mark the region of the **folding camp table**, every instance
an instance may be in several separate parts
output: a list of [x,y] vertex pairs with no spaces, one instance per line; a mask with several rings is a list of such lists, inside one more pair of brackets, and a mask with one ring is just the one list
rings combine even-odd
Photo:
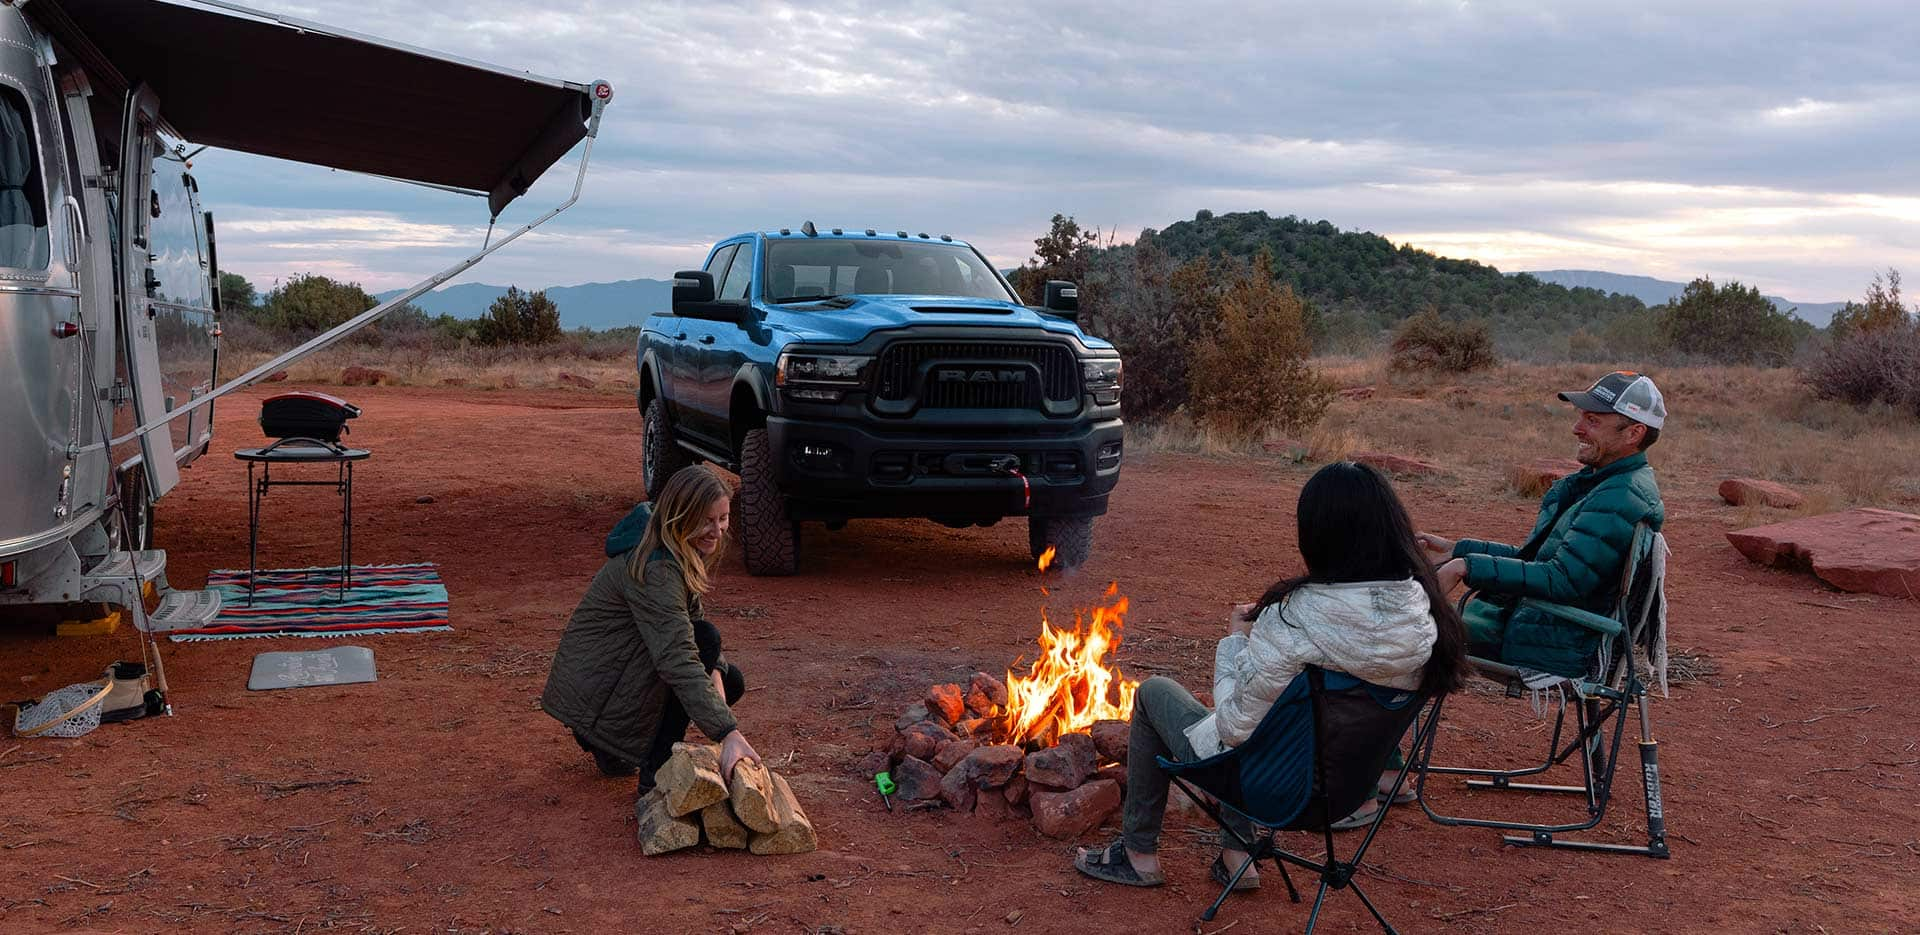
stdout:
[[[248,602],[252,603],[257,569],[257,554],[262,501],[272,486],[313,486],[332,487],[342,499],[339,590],[343,603],[352,580],[351,546],[353,471],[354,464],[371,456],[369,450],[344,447],[317,439],[292,437],[282,439],[267,447],[237,450],[234,457],[248,464],[249,518],[249,551]],[[332,480],[276,480],[270,476],[274,464],[333,464],[337,473]],[[260,468],[257,480],[255,466]]]

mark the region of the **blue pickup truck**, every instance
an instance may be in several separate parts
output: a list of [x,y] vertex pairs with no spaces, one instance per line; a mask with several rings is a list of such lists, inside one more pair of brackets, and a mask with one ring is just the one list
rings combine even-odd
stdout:
[[1104,513],[1123,458],[1122,361],[1112,345],[1077,328],[1078,294],[1072,283],[1049,282],[1042,306],[1030,308],[977,250],[951,237],[870,230],[818,230],[809,222],[799,228],[736,235],[715,246],[702,270],[676,273],[671,312],[650,315],[637,342],[644,485],[655,498],[672,472],[699,461],[717,464],[742,478],[733,520],[751,574],[792,574],[797,568],[802,520],[839,528],[855,517],[929,518],[950,527],[989,526],[1008,516],[1026,516],[1033,556],[1053,546],[1058,564],[1075,566],[1090,554],[1094,518]]

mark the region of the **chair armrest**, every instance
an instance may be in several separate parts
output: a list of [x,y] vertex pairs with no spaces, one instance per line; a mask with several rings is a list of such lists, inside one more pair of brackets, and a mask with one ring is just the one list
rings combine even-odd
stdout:
[[1523,598],[1520,602],[1521,606],[1537,610],[1567,622],[1576,624],[1609,636],[1618,635],[1624,631],[1623,625],[1616,620],[1581,609],[1531,598]]

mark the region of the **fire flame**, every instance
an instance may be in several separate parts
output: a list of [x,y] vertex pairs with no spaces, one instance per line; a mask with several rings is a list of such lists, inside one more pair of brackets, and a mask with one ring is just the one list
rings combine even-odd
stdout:
[[[1061,734],[1087,730],[1099,719],[1129,720],[1138,681],[1124,679],[1118,669],[1102,663],[1119,644],[1129,600],[1117,594],[1117,582],[1104,593],[1109,602],[1086,611],[1076,610],[1073,629],[1055,629],[1048,620],[1043,608],[1038,657],[1025,675],[1007,674],[1006,743],[1045,745],[1054,743]],[[1056,554],[1051,546],[1039,557],[1039,570],[1046,571]]]

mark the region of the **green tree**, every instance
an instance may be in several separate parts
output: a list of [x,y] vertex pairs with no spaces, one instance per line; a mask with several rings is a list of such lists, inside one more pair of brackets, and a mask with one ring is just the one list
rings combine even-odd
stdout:
[[234,311],[241,317],[249,317],[255,306],[258,298],[255,288],[246,278],[236,273],[222,272],[219,278],[219,289],[223,307]]
[[1901,293],[1901,279],[1897,269],[1889,268],[1885,275],[1876,274],[1862,303],[1849,302],[1836,312],[1829,326],[1830,333],[1836,340],[1852,334],[1899,328],[1914,327],[1914,317],[1908,312]]
[[1705,276],[1691,282],[1677,300],[1659,309],[1662,328],[1668,345],[1682,353],[1696,355],[1723,363],[1773,365],[1784,365],[1792,356],[1801,335],[1793,317],[1777,309],[1754,288],[1732,281],[1718,286]]
[[331,328],[375,306],[378,301],[355,283],[341,283],[324,276],[303,273],[270,291],[261,304],[261,313],[258,317],[262,324],[292,332],[317,332]]
[[1272,272],[1272,255],[1262,249],[1250,265],[1239,270],[1219,294],[1217,323],[1211,339],[1195,343],[1191,353],[1191,391],[1194,414],[1209,428],[1234,438],[1257,438],[1273,426],[1296,433],[1320,421],[1334,394],[1333,386],[1305,362],[1311,353],[1305,310],[1291,286],[1277,283]]
[[530,345],[551,343],[562,335],[557,307],[542,291],[524,292],[510,286],[505,294],[491,303],[487,315],[475,322],[474,337],[479,343],[491,346],[518,344]]
[[1010,279],[1013,286],[1030,305],[1042,301],[1045,282],[1052,280],[1072,281],[1080,288],[1080,305],[1082,317],[1091,322],[1097,319],[1098,299],[1090,293],[1088,278],[1091,255],[1099,246],[1100,233],[1096,230],[1082,228],[1073,217],[1057,214],[1052,217],[1049,232],[1035,240],[1035,253],[1028,263],[1015,270]]

